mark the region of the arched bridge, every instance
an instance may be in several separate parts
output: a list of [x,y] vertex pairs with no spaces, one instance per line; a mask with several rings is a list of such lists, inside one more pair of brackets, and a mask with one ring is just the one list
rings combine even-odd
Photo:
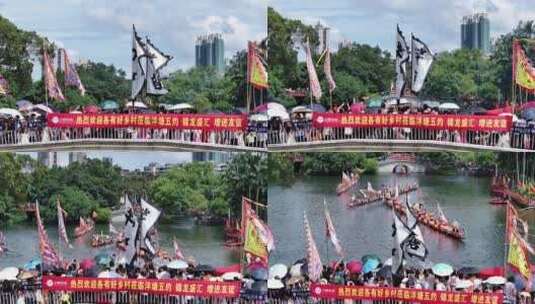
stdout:
[[418,163],[413,155],[407,154],[393,154],[378,162],[378,172],[383,173],[425,173],[425,166]]

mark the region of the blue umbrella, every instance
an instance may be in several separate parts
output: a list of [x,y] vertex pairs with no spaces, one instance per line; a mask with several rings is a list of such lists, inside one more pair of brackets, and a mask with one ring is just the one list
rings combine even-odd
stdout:
[[107,265],[112,261],[111,257],[107,254],[105,253],[101,253],[97,255],[96,255],[94,259],[97,263],[97,264],[102,265]]
[[524,119],[529,121],[531,120],[535,120],[535,108],[529,108],[527,109],[522,111],[520,116]]
[[380,263],[379,260],[375,259],[368,259],[364,264],[363,269],[364,270],[362,270],[364,274],[374,271],[378,267]]
[[251,277],[256,280],[267,280],[268,278],[268,270],[264,268],[258,268],[250,272]]
[[310,109],[314,112],[326,112],[326,110],[324,106],[320,104],[316,103],[313,104],[305,106]]
[[119,106],[117,102],[112,100],[105,100],[101,102],[101,109],[106,110],[114,110],[119,108]]
[[33,259],[27,263],[23,266],[23,269],[28,270],[35,270],[38,265],[41,265],[41,259],[35,258],[37,259]]
[[439,264],[435,264],[432,268],[432,272],[436,275],[441,277],[445,277],[450,276],[453,272],[453,268],[449,264],[441,263],[437,263]]

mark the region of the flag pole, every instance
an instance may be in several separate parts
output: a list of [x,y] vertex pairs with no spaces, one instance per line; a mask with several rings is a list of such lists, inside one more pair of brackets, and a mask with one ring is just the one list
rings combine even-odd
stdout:
[[45,93],[45,103],[48,108],[48,91],[45,78],[46,78],[45,74],[45,55],[46,49],[47,43],[46,45],[46,40],[43,40],[43,45],[42,64],[42,73],[43,85]]

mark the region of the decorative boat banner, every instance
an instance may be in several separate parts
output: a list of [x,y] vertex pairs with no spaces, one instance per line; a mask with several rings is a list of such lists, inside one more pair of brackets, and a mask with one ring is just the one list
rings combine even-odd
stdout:
[[51,128],[126,128],[131,127],[173,129],[197,129],[209,131],[226,130],[232,130],[236,131],[243,130],[247,127],[247,116],[243,115],[197,114],[107,114],[103,113],[93,114],[49,113],[47,117],[47,125]]
[[104,278],[74,277],[42,276],[42,289],[50,291],[87,292],[139,292],[157,294],[188,296],[226,298],[234,298],[239,296],[240,292],[240,282],[228,282],[206,281],[194,280],[142,279],[132,279],[112,278],[108,279]]
[[417,289],[410,289],[386,287],[350,286],[312,283],[310,287],[311,296],[316,298],[327,299],[341,299],[364,300],[380,301],[385,300],[390,300],[431,304],[491,304],[502,304],[503,300],[503,294],[493,293],[446,292],[440,291]]
[[334,113],[323,113],[313,112],[313,127],[320,128],[328,127],[332,128],[341,127],[341,128],[348,127],[352,128],[365,127],[391,127],[408,128],[429,129],[452,130],[492,131],[505,132],[510,131],[512,127],[512,116],[470,115],[425,115],[403,114],[356,114]]

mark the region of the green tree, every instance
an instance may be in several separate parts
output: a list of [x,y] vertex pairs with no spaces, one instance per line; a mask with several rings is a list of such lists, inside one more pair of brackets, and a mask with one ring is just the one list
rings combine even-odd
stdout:
[[381,154],[353,153],[306,153],[304,156],[304,165],[305,174],[318,175],[339,175],[342,171],[349,170],[353,170],[357,168],[364,170],[363,174],[376,174],[378,165],[376,159]]
[[429,74],[421,94],[425,97],[440,100],[450,100],[456,102],[463,102],[467,103],[485,101],[489,102],[489,106],[500,99],[500,94],[499,89],[496,85],[498,72],[496,67],[491,60],[483,56],[479,50],[460,49],[450,52],[445,52],[438,54]]
[[215,173],[211,163],[191,163],[182,166],[178,166],[171,169],[151,182],[149,189],[150,196],[155,204],[168,212],[164,213],[168,217],[181,214],[206,214],[218,216],[224,216],[229,208],[227,197],[221,182],[221,177]]
[[[267,158],[265,155],[248,153],[242,153],[235,155],[225,170],[222,175],[225,186],[225,191],[228,195],[230,200],[230,205],[235,214],[239,214],[241,209],[242,195],[263,204],[267,204],[267,178],[269,170]],[[261,210],[261,216],[265,214],[265,210]]]
[[[491,56],[492,64],[497,68],[497,83],[501,92],[506,100],[510,100],[511,96],[512,78],[512,46],[513,38],[523,39],[523,38],[533,39],[535,36],[535,20],[528,20],[526,21],[520,21],[516,27],[514,28],[512,32],[502,35],[497,39],[494,45],[494,50]],[[534,63],[535,59],[535,52],[533,47],[533,43],[526,40],[522,40],[521,42],[524,46],[528,56]]]
[[[38,54],[45,41],[34,32],[25,31],[18,28],[6,18],[0,16],[0,75],[4,76],[9,82],[10,95],[17,99],[25,96],[32,86],[32,80],[31,75],[33,67],[32,59]],[[6,98],[3,98],[5,104],[9,104],[5,102]]]

